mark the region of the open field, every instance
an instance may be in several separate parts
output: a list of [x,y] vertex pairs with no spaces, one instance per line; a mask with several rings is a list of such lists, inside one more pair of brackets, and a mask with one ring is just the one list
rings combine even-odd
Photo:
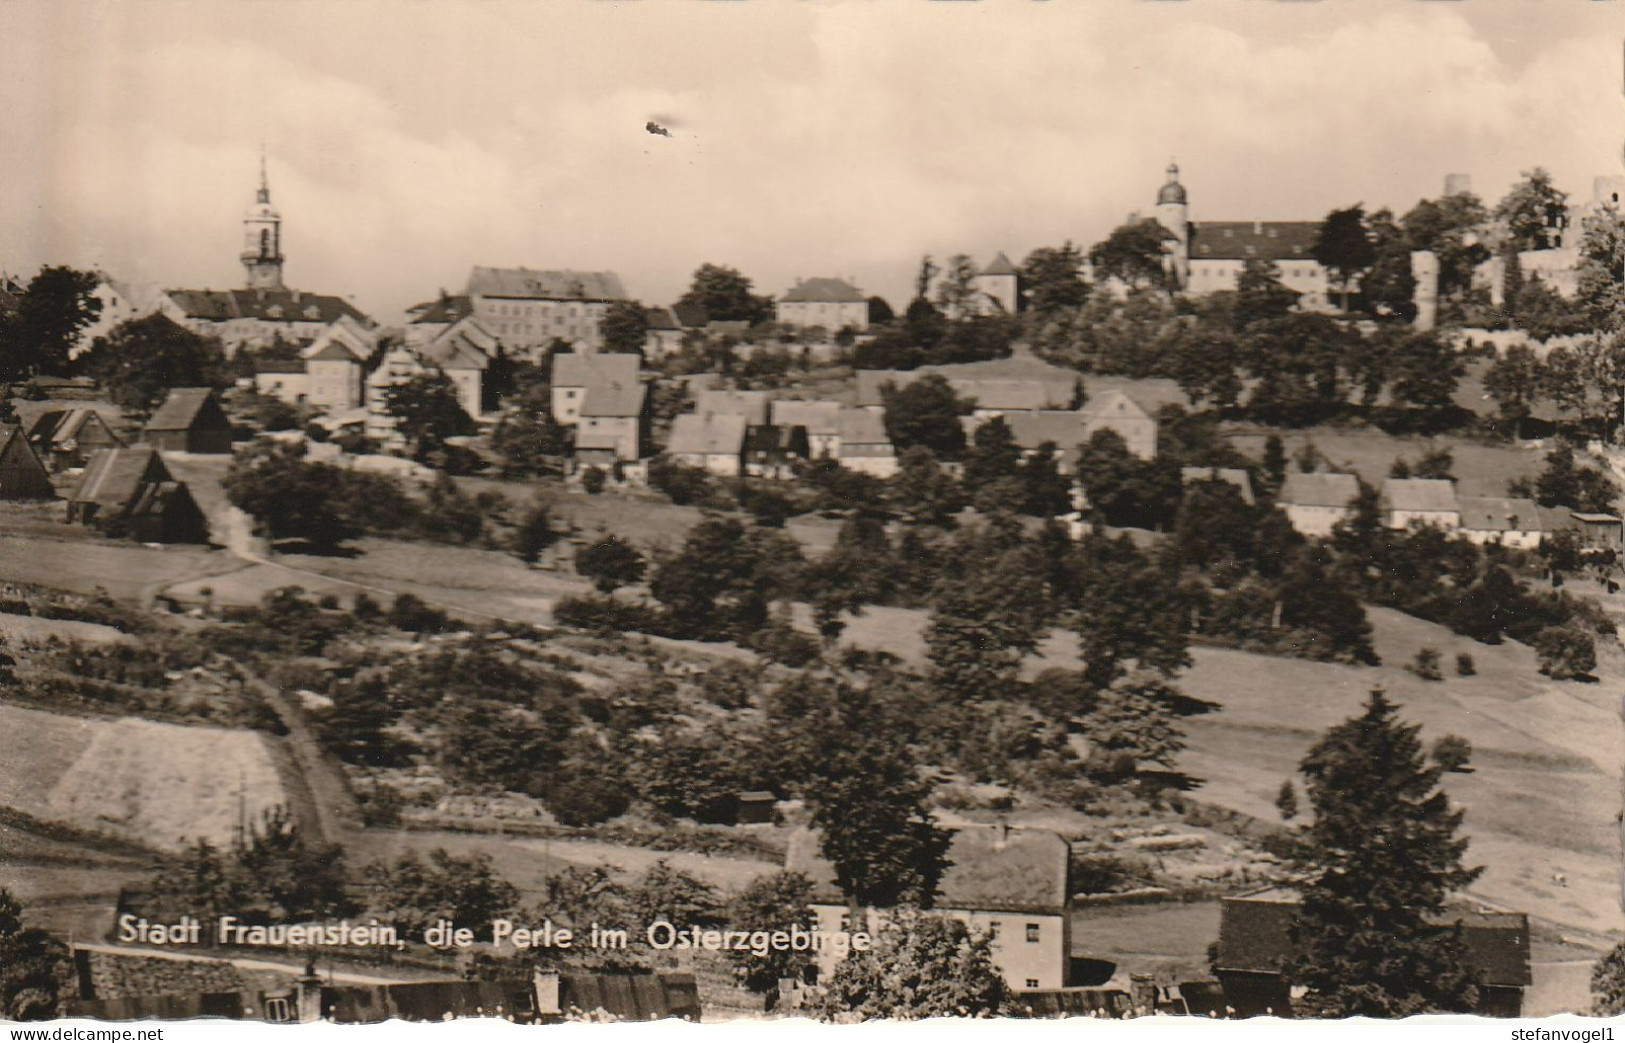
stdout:
[[99,589],[120,600],[142,601],[160,589],[182,578],[214,568],[227,568],[233,560],[222,552],[199,547],[177,546],[158,547],[125,542],[109,542],[94,534],[79,534],[77,538],[63,539],[13,535],[0,527],[0,565],[5,579],[92,594]]
[[[1275,658],[1226,649],[1193,648],[1194,665],[1179,681],[1189,695],[1221,704],[1219,712],[1185,720],[1190,743],[1178,767],[1199,783],[1192,796],[1272,822],[1280,821],[1273,799],[1311,745],[1328,727],[1356,714],[1369,690],[1381,686],[1401,705],[1404,719],[1421,725],[1425,745],[1452,732],[1468,739],[1475,747],[1475,773],[1448,776],[1446,790],[1467,812],[1464,830],[1472,839],[1469,860],[1488,867],[1472,891],[1486,900],[1580,931],[1616,932],[1625,927],[1618,900],[1620,851],[1615,816],[1620,807],[1621,749],[1625,749],[1618,704],[1625,659],[1617,650],[1604,653],[1597,684],[1552,681],[1538,674],[1532,650],[1513,643],[1487,647],[1392,610],[1368,609],[1383,666],[1372,668]],[[923,612],[869,608],[849,625],[844,642],[892,652],[913,663],[924,662]],[[1448,667],[1462,651],[1474,657],[1478,676],[1427,683],[1401,668],[1424,645],[1438,649]],[[1051,636],[1023,672],[1076,662],[1075,639],[1064,633]]]
[[54,636],[65,640],[72,640],[89,644],[130,643],[133,639],[116,628],[104,625],[71,620],[60,620],[0,613],[0,637],[16,640],[42,641]]
[[285,798],[271,758],[260,733],[241,730],[181,726],[129,718],[97,719],[66,716],[0,703],[0,804],[41,820],[62,822],[87,831],[105,832],[160,847],[175,847],[190,839],[206,838],[217,843],[228,842],[243,810],[253,819]]
[[[1445,447],[1453,454],[1458,493],[1469,496],[1505,496],[1508,481],[1538,474],[1544,464],[1544,453],[1549,446],[1536,442],[1514,444],[1490,442],[1458,435],[1442,435],[1435,437],[1390,435],[1373,428],[1317,428],[1310,431],[1279,429],[1290,462],[1305,443],[1310,441],[1334,470],[1355,472],[1369,484],[1380,487],[1395,459],[1402,456],[1413,463],[1429,451]],[[1264,443],[1271,429],[1248,426],[1230,431],[1228,436],[1237,449],[1257,459],[1262,457]]]

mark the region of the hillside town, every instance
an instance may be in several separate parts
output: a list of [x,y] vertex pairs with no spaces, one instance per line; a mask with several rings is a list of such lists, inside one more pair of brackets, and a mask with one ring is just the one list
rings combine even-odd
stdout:
[[[1055,213],[1044,238],[968,236],[962,252],[911,245],[908,263],[877,275],[876,250],[782,247],[801,276],[757,282],[754,265],[694,250],[657,293],[646,265],[538,233],[524,256],[465,256],[454,286],[409,258],[411,305],[395,313],[365,299],[377,251],[310,228],[320,182],[273,146],[235,139],[234,223],[185,222],[236,285],[199,287],[152,242],[145,272],[51,256],[0,277],[0,1020],[335,1022],[757,1020],[1398,1018],[1443,1013],[1505,1019],[1625,1014],[1625,860],[1620,847],[1625,591],[1625,175],[1567,183],[1533,163],[1509,183],[1441,168],[1422,199],[1371,180],[1358,203],[1328,188],[1291,220],[1263,182],[1252,206],[1209,205],[1220,164],[1200,148],[1149,164],[1132,194],[1092,185],[1089,206],[1117,216],[1097,238],[1077,213]],[[662,115],[637,132],[657,145],[686,129]],[[214,212],[176,187],[167,207]]]

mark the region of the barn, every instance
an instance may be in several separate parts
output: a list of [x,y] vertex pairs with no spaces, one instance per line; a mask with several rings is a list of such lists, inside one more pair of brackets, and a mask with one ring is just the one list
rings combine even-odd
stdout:
[[20,426],[0,423],[0,499],[14,500],[55,498],[55,492],[47,470],[29,443]]
[[68,503],[68,522],[93,526],[112,536],[127,535],[141,542],[164,543],[207,543],[208,531],[206,519],[184,483],[176,480],[157,451],[147,446],[102,450],[89,460],[79,485]]
[[143,431],[143,439],[147,444],[164,451],[206,454],[227,454],[231,452],[232,427],[212,388],[176,388],[171,390],[164,403],[148,422]]

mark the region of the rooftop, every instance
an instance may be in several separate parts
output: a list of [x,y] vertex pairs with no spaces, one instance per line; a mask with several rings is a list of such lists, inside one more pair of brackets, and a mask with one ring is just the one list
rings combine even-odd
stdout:
[[1319,233],[1320,221],[1206,221],[1193,223],[1190,248],[1191,260],[1214,259],[1283,261],[1287,260],[1314,261],[1313,248]]
[[145,430],[183,430],[190,429],[201,420],[218,421],[220,425],[229,426],[215,399],[214,388],[175,388],[170,390],[164,402],[145,425]]
[[471,296],[529,299],[604,301],[627,300],[627,295],[619,276],[612,271],[532,270],[525,268],[497,268],[475,267],[471,272],[466,293]]
[[679,415],[674,419],[667,451],[676,454],[713,455],[738,455],[742,454],[748,422],[746,417],[736,414],[710,414],[689,413]]
[[1277,502],[1284,506],[1320,507],[1347,508],[1359,495],[1359,481],[1354,474],[1330,472],[1304,473],[1294,471],[1288,474],[1277,497]]
[[807,302],[830,303],[864,303],[867,299],[858,288],[842,279],[826,277],[817,277],[800,281],[779,299],[784,303]]
[[1381,494],[1381,503],[1385,510],[1416,512],[1445,513],[1459,512],[1454,482],[1446,479],[1390,478],[1384,482]]
[[365,322],[365,315],[341,297],[290,290],[245,289],[220,291],[179,289],[167,291],[167,295],[189,318],[220,322],[246,318],[264,321],[332,323],[345,315]]

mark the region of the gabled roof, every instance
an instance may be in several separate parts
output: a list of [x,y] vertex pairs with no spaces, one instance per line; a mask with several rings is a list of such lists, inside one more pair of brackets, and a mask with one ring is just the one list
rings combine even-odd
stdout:
[[807,448],[806,429],[799,425],[764,424],[748,426],[744,450],[749,453],[784,454],[804,452]]
[[1245,503],[1252,505],[1255,501],[1248,471],[1238,468],[1202,467],[1181,467],[1182,483],[1189,484],[1196,482],[1213,481],[1224,482],[1236,487]]
[[1009,357],[981,362],[925,366],[909,371],[885,370],[857,370],[857,405],[875,407],[884,403],[879,389],[888,381],[900,388],[927,375],[934,374],[946,378],[961,397],[975,397],[981,409],[1065,409],[1070,405],[1080,376],[1076,371],[1053,365],[1038,358],[1025,345],[1017,344]]
[[1087,402],[1081,411],[1088,421],[1092,422],[1107,418],[1114,419],[1126,419],[1150,421],[1152,418],[1148,412],[1121,390],[1110,390]]
[[781,302],[790,303],[802,302],[825,303],[864,303],[867,299],[859,289],[842,279],[826,277],[817,277],[801,281],[780,298]]
[[1461,528],[1466,530],[1498,532],[1515,531],[1542,531],[1541,511],[1534,501],[1522,498],[1494,497],[1458,497],[1461,516]]
[[667,451],[673,454],[724,455],[734,456],[742,454],[748,419],[738,414],[705,414],[690,413],[678,415],[674,420]]
[[883,419],[880,415],[868,410],[858,409],[841,409],[837,418],[839,436],[843,450],[848,447],[856,445],[890,445],[890,440],[885,428]]
[[[1063,915],[1069,906],[1068,874],[1071,846],[1058,833],[1037,829],[1005,829],[999,826],[970,825],[954,830],[947,856],[949,864],[939,883],[935,906],[940,909]],[[785,865],[787,870],[804,873],[812,882],[812,901],[821,904],[847,904],[836,884],[834,866],[820,855],[818,833],[803,828],[790,836]]]
[[575,448],[579,450],[613,450],[618,448],[621,436],[617,432],[608,430],[591,429],[579,426],[575,429],[574,442]]
[[1459,512],[1454,482],[1445,479],[1389,478],[1384,483],[1381,493],[1381,505],[1385,510],[1444,513]]
[[500,341],[470,316],[465,316],[446,328],[420,349],[425,360],[443,370],[486,370],[492,359],[500,349]]
[[1088,417],[1080,411],[1058,410],[1043,410],[1028,412],[1015,412],[1003,418],[1012,435],[1015,444],[1025,450],[1035,449],[1045,443],[1052,443],[1063,453],[1072,451],[1088,440],[1084,432]]
[[644,312],[647,329],[651,331],[679,331],[681,327],[671,308],[662,307],[645,307]]
[[472,305],[469,297],[465,295],[449,295],[441,297],[430,303],[412,320],[413,324],[452,324],[472,313]]
[[211,388],[173,388],[162,405],[145,425],[145,431],[189,430],[200,421],[216,421],[220,424],[229,426],[215,399],[215,391]]
[[749,423],[757,425],[766,423],[770,398],[769,392],[752,390],[707,390],[697,393],[695,411],[699,414],[728,414],[746,417]]
[[240,289],[223,291],[178,289],[166,291],[168,296],[189,318],[219,322],[247,318],[264,321],[332,323],[345,315],[366,322],[366,317],[347,301],[340,297],[289,290]]
[[841,408],[839,403],[831,401],[776,400],[771,403],[771,421],[775,424],[791,424],[805,427],[809,435],[835,435],[839,432],[838,419]]
[[999,251],[989,263],[979,274],[986,276],[1008,276],[1019,275],[1018,271],[1008,258],[1003,251]]
[[552,386],[586,388],[596,382],[610,383],[618,381],[626,385],[637,381],[642,360],[634,354],[588,353],[561,353],[554,356],[552,362]]
[[1319,233],[1320,221],[1204,221],[1194,223],[1191,239],[1190,256],[1192,260],[1213,259],[1292,261],[1314,261],[1313,247]]
[[[1295,951],[1288,932],[1298,916],[1299,896],[1286,889],[1273,889],[1261,893],[1223,899],[1215,968],[1219,970],[1278,974],[1284,959]],[[1531,984],[1529,924],[1526,914],[1489,912],[1449,907],[1429,921],[1442,929],[1461,922],[1467,969],[1481,972],[1486,985],[1523,988]]]
[[156,450],[146,446],[99,450],[88,461],[80,482],[71,498],[74,502],[98,504],[109,510],[122,510],[131,505],[142,485],[174,481],[173,477]]
[[28,434],[30,441],[59,444],[78,437],[86,424],[99,425],[117,442],[122,443],[108,421],[96,409],[88,407],[78,407],[64,410],[51,410],[41,414],[36,420]]
[[378,342],[377,334],[350,316],[341,316],[318,334],[309,346],[300,353],[304,359],[342,360],[347,358],[357,362],[363,362],[370,358],[376,349]]
[[525,268],[498,268],[474,267],[470,275],[466,292],[468,296],[553,300],[618,301],[628,299],[618,274],[610,271],[548,270],[532,270]]
[[584,417],[624,418],[642,416],[647,396],[647,387],[635,377],[630,383],[619,380],[599,381],[587,385],[579,414]]
[[1347,508],[1359,495],[1358,479],[1353,474],[1328,472],[1304,473],[1293,471],[1287,476],[1277,497],[1277,502],[1283,506]]

